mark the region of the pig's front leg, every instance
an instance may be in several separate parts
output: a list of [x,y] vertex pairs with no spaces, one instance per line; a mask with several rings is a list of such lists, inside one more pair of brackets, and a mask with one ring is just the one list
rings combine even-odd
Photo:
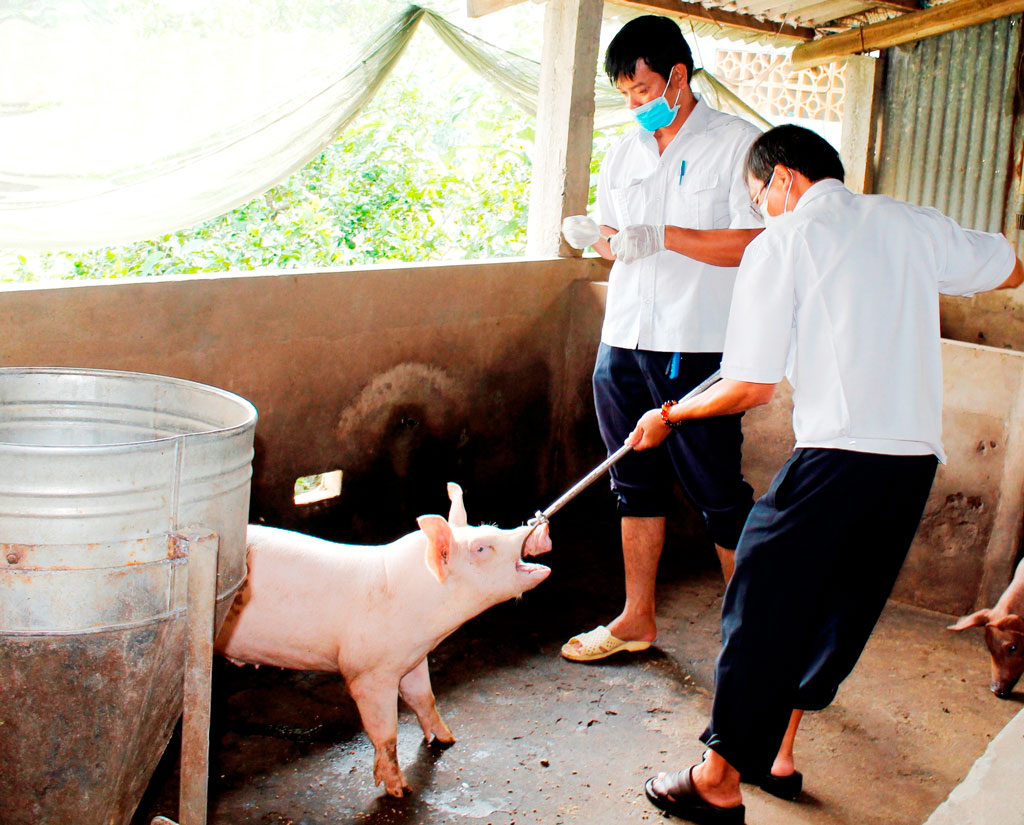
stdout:
[[399,691],[402,698],[414,711],[423,730],[426,741],[445,746],[453,744],[455,740],[450,730],[438,714],[434,695],[431,686],[427,659],[425,657],[419,664],[406,674],[399,683]]
[[375,784],[383,783],[387,794],[396,797],[402,797],[405,791],[412,791],[398,765],[397,752],[398,687],[391,676],[368,674],[352,680],[348,685],[350,693],[358,708],[363,725],[375,749],[374,768]]

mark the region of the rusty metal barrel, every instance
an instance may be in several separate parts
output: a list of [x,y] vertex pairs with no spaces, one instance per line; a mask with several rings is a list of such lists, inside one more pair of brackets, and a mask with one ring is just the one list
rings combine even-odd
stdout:
[[217,537],[217,616],[222,620],[245,576],[245,547],[256,410],[248,401],[224,390],[180,379],[131,372],[50,368],[0,368],[0,825],[62,825],[66,823],[128,825],[181,713],[185,649],[188,557],[182,553],[181,533],[203,529]]

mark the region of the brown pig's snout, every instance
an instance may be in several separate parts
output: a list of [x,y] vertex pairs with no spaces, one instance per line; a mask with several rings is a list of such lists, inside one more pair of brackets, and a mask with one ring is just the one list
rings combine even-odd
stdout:
[[997,698],[1006,699],[1012,695],[1014,688],[1020,677],[1012,678],[1013,679],[994,678],[990,685],[990,690]]
[[991,691],[997,698],[1004,699],[1009,698],[1012,693],[1012,687],[1007,687],[993,682],[990,686]]

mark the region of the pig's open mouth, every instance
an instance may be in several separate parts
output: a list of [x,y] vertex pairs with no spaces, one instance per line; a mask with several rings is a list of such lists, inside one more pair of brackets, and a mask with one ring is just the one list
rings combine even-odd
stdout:
[[526,585],[527,588],[532,587],[534,583],[544,580],[550,573],[550,568],[545,565],[527,562],[520,558],[517,562],[515,568],[516,575],[522,577],[521,581],[524,581],[532,583]]
[[543,552],[547,552],[547,550],[531,553],[522,553],[516,564],[516,568],[517,572],[529,572],[541,569],[548,569],[545,565],[534,563],[527,561],[528,557],[539,555]]
[[543,569],[548,570],[546,566],[527,562],[528,558],[537,556],[550,551],[552,547],[546,524],[539,524],[524,539],[520,552],[520,557],[516,565],[517,572],[528,573]]

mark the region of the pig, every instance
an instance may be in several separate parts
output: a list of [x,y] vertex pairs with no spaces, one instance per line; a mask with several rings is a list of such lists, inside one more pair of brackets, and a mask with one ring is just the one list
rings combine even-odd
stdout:
[[999,698],[1008,698],[1024,670],[1024,589],[1024,559],[1016,569],[1013,579],[994,607],[981,610],[961,618],[947,629],[957,631],[975,627],[984,627],[985,641],[991,655],[991,666],[992,680],[989,689]]
[[428,671],[427,654],[466,621],[493,605],[520,596],[546,579],[551,568],[523,560],[551,550],[547,523],[504,530],[491,526],[468,526],[461,487],[449,482],[450,511],[447,520],[438,514],[418,517],[419,530],[381,547],[339,544],[281,529],[250,524],[247,534],[248,574],[216,639],[215,650],[237,664],[262,664],[300,670],[341,672],[375,750],[374,777],[390,796],[399,797],[411,789],[398,765],[396,749],[399,695],[414,710],[427,742],[447,747],[456,740],[438,713]]

